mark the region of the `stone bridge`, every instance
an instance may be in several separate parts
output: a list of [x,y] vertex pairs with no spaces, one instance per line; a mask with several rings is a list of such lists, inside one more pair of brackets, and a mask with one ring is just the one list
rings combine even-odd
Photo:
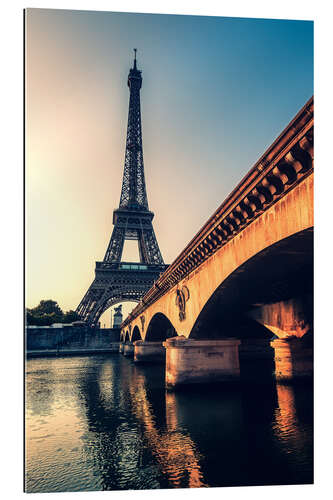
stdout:
[[171,386],[183,383],[238,379],[240,375],[240,359],[256,361],[260,358],[269,359],[270,353],[275,353],[275,376],[282,381],[312,375],[313,298],[313,98],[311,98],[169,267],[160,277],[122,324],[121,337],[124,354],[134,354],[135,362],[162,359],[166,355],[166,385]]

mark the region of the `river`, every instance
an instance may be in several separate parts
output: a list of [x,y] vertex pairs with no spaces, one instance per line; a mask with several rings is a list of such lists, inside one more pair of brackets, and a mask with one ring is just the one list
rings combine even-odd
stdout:
[[45,492],[205,487],[312,483],[313,479],[313,400],[312,387],[308,385],[294,387],[272,384],[250,384],[229,388],[219,385],[200,387],[170,393],[164,389],[164,368],[158,365],[138,366],[120,354],[27,359],[26,366],[26,443],[25,457],[27,492]]

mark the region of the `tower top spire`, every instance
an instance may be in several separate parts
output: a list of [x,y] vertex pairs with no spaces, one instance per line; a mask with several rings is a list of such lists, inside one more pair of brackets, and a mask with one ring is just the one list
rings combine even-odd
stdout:
[[136,62],[136,55],[137,49],[136,48],[132,49],[134,50],[134,69],[136,70],[137,69]]
[[142,82],[142,80],[141,71],[137,69],[137,61],[136,56],[137,50],[138,49],[134,48],[134,60],[133,67],[130,68],[128,78],[128,85],[130,89],[136,87],[140,90]]
[[149,210],[145,184],[142,143],[141,115],[140,106],[140,91],[142,83],[141,71],[136,68],[136,49],[134,49],[134,66],[130,69],[128,77],[128,85],[130,92],[128,121],[126,145],[124,172],[122,188],[119,208],[128,208],[135,210]]

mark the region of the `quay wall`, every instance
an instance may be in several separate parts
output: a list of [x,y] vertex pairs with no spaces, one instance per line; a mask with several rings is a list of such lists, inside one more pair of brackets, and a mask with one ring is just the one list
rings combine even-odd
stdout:
[[108,329],[91,328],[86,326],[58,325],[57,326],[43,327],[26,326],[26,353],[31,355],[36,354],[49,354],[82,352],[88,353],[101,352],[118,352],[119,348],[120,329],[116,328]]

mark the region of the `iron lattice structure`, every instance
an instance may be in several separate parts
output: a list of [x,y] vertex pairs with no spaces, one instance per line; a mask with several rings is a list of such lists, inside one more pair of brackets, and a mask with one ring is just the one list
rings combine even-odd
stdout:
[[[137,70],[136,53],[135,49],[134,65],[130,70],[128,77],[128,85],[130,92],[128,122],[124,171],[119,208],[113,211],[113,220],[114,228],[104,258],[103,262],[96,262],[95,278],[76,310],[81,319],[91,326],[97,325],[98,320],[105,310],[116,303],[126,301],[140,301],[159,276],[166,268],[157,242],[152,223],[154,214],[149,210],[145,184],[142,141],[142,135],[140,101],[140,91],[142,84],[141,71]],[[140,263],[121,262],[121,259],[125,240],[137,240],[139,249]]]

